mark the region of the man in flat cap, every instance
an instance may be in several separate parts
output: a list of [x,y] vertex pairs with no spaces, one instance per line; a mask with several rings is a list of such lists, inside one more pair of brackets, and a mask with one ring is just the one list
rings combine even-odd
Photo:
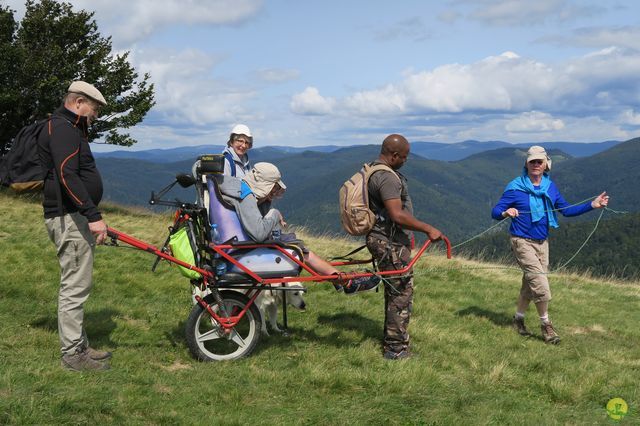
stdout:
[[103,192],[103,184],[88,142],[88,127],[97,119],[100,108],[106,104],[105,97],[92,85],[82,81],[75,81],[69,87],[61,105],[51,116],[46,131],[42,132],[38,140],[41,161],[49,170],[45,178],[43,203],[45,223],[50,239],[56,246],[61,275],[58,303],[58,328],[62,354],[61,364],[65,368],[75,371],[108,369],[111,353],[97,350],[90,347],[83,324],[84,320],[83,304],[88,298],[92,285],[93,262],[95,245],[104,243],[107,227],[97,206],[101,200]]

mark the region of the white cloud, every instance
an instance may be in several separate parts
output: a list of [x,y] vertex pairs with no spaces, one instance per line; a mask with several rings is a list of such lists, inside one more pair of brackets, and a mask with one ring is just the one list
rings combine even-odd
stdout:
[[541,132],[536,134],[526,133],[505,135],[510,139],[514,141],[518,140],[527,141],[527,139],[540,142],[545,140],[589,142],[598,142],[615,139],[618,140],[626,140],[635,136],[631,133],[621,129],[619,123],[614,120],[601,118],[596,116],[588,116],[586,117],[563,117],[564,128],[554,131],[551,135],[546,132]]
[[[600,109],[605,107],[610,108],[627,104],[637,105],[640,98],[640,81],[637,77],[640,73],[640,52],[631,50],[612,47],[598,51],[570,61],[562,70],[564,80],[574,82],[574,89],[566,94],[566,102],[572,102],[576,100],[583,103],[584,108]],[[578,103],[575,107],[582,107]]]
[[509,115],[505,117],[493,118],[485,121],[465,123],[464,125],[459,124],[450,128],[443,127],[446,137],[440,140],[452,142],[471,139],[480,140],[501,140],[515,143],[522,142],[574,141],[579,142],[598,142],[615,139],[620,140],[625,140],[635,137],[632,133],[622,130],[617,122],[593,116],[589,117],[566,117],[562,118],[563,127],[555,130],[521,131],[511,132],[505,128],[512,120]]
[[345,107],[352,113],[363,115],[371,115],[394,114],[406,112],[406,95],[395,86],[389,85],[384,88],[377,90],[359,92],[347,97],[344,101]]
[[439,113],[486,113],[491,112],[520,113],[534,110],[567,114],[582,114],[600,112],[622,105],[638,103],[640,88],[640,52],[615,48],[609,48],[573,59],[563,64],[551,65],[521,57],[510,51],[497,56],[491,56],[472,64],[447,64],[429,70],[407,73],[402,81],[387,85],[379,89],[361,91],[348,96],[340,103],[351,112],[363,115],[377,115],[390,114],[405,115]]
[[133,63],[140,69],[150,73],[154,82],[163,82],[169,80],[176,80],[192,78],[199,75],[201,76],[210,74],[214,66],[220,62],[222,58],[204,52],[200,50],[191,48],[179,51],[164,49],[135,49],[131,51],[130,58]]
[[507,122],[505,128],[508,132],[517,133],[527,133],[552,132],[563,129],[565,126],[563,121],[559,119],[555,119],[549,114],[537,111],[533,111],[529,112],[525,112]]
[[[117,42],[126,44],[141,40],[155,32],[163,29],[168,26],[183,25],[228,25],[239,24],[255,16],[262,6],[264,0],[109,0],[75,0],[71,2],[75,11],[84,10],[95,13],[95,18],[99,25],[99,29],[102,34],[111,34]],[[7,0],[6,3],[13,9],[17,11],[17,16],[21,19],[24,13],[24,0]]]
[[640,126],[640,112],[637,112],[632,109],[627,109],[622,112],[620,119],[620,121],[624,124],[635,126]]
[[477,8],[470,13],[470,18],[492,26],[518,26],[539,24],[549,20],[558,20],[562,21],[591,15],[602,9],[600,7],[584,5],[568,0],[503,0],[499,1],[491,0],[466,0],[461,2],[477,5]]
[[557,64],[548,64],[507,52],[468,64],[447,64],[428,70],[406,72],[400,81],[388,84],[380,88],[356,92],[337,100],[334,109],[339,110],[352,119],[358,119],[365,138],[373,132],[400,131],[415,139],[451,142],[465,139],[523,141],[567,140],[591,141],[632,138],[633,134],[627,129],[640,121],[639,107],[640,103],[640,52],[628,49],[607,48]]
[[571,35],[565,36],[558,35],[543,37],[537,41],[550,43],[558,45],[567,45],[594,48],[603,48],[613,46],[640,50],[640,27],[636,26],[623,26],[621,27],[590,27],[577,29],[573,31]]
[[262,0],[106,0],[75,0],[74,7],[96,11],[96,17],[101,25],[105,25],[118,40],[125,43],[140,40],[170,25],[173,26],[182,24],[191,25],[227,25],[240,23],[255,15],[262,5]]
[[213,78],[213,69],[221,59],[196,49],[188,49],[182,51],[156,50],[134,51],[132,55],[132,61],[138,69],[149,71],[155,87],[156,106],[153,108],[153,112],[160,114],[170,123],[178,125],[189,123],[197,126],[208,125],[215,123],[231,123],[247,117],[248,113],[244,105],[256,95],[250,88],[236,86],[230,82]]
[[297,114],[306,115],[326,115],[332,113],[335,102],[334,98],[326,98],[321,95],[316,87],[307,87],[303,92],[293,95],[290,104],[291,111]]
[[470,65],[449,64],[438,67],[431,71],[423,71],[407,75],[402,82],[376,90],[360,92],[350,96],[344,102],[346,107],[361,114],[414,113],[429,111],[438,113],[461,112],[469,110],[521,111],[533,109],[537,104],[548,102],[548,98],[554,88],[556,75],[550,67],[535,61],[521,58],[512,52],[506,52],[501,55],[489,57]]

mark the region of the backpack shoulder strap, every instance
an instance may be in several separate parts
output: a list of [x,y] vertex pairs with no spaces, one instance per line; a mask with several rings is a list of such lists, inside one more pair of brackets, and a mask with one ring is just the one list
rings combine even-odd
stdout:
[[[58,175],[58,172],[54,164],[52,168],[55,189],[56,191],[57,205],[60,217],[60,221],[62,229],[64,230],[64,222],[63,217],[64,213],[63,202],[62,200],[63,198],[60,179]],[[42,122],[47,124],[42,126],[47,128],[48,140],[47,142],[50,146],[53,129],[52,121],[53,119],[53,114],[48,114],[48,118]]]
[[401,180],[397,173],[390,167],[384,164],[366,164],[364,165],[365,169],[365,173],[370,177],[373,173],[384,170],[390,172],[400,180]]
[[223,156],[224,154],[225,159],[229,162],[231,174],[232,177],[236,177],[236,167],[235,162],[232,155],[227,151],[224,151]]

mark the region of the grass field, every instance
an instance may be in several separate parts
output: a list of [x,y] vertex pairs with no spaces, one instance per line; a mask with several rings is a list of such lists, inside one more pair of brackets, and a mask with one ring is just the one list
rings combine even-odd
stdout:
[[[54,248],[47,238],[38,203],[0,196],[0,423],[11,424],[447,424],[640,424],[640,283],[604,282],[576,275],[555,275],[550,278],[554,297],[550,313],[563,340],[559,346],[547,346],[540,340],[538,322],[531,308],[526,322],[537,336],[523,339],[509,328],[521,277],[517,271],[431,254],[426,256],[417,269],[414,311],[410,328],[414,357],[403,361],[385,361],[381,355],[383,293],[372,293],[349,297],[337,294],[329,284],[309,284],[307,312],[289,311],[290,336],[264,336],[251,356],[235,362],[203,363],[192,360],[185,343],[183,328],[190,309],[189,283],[164,262],[155,274],[149,271],[154,258],[148,254],[126,248],[98,247],[95,269],[95,287],[86,306],[86,327],[93,346],[114,351],[111,370],[103,373],[72,373],[60,368],[56,315],[58,268]],[[104,214],[109,225],[161,246],[169,218],[109,206]],[[342,254],[355,246],[353,242],[335,238],[305,236],[306,244],[323,256]],[[619,423],[608,418],[605,406],[611,398],[622,397],[630,407],[626,416]]]

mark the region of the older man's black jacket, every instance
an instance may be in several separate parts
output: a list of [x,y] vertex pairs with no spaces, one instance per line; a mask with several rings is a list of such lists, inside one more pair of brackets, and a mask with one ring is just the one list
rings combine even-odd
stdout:
[[[62,106],[54,112],[48,125],[40,135],[39,140],[41,162],[49,168],[44,184],[44,196],[43,205],[45,218],[56,217],[66,213],[79,212],[87,218],[90,223],[103,219],[97,208],[103,194],[103,184],[88,143],[87,134],[88,125],[86,117],[79,116]],[[59,211],[58,193],[61,193],[63,212]],[[61,191],[56,189],[56,181],[59,181]],[[53,166],[57,171],[58,180],[54,175]]]

